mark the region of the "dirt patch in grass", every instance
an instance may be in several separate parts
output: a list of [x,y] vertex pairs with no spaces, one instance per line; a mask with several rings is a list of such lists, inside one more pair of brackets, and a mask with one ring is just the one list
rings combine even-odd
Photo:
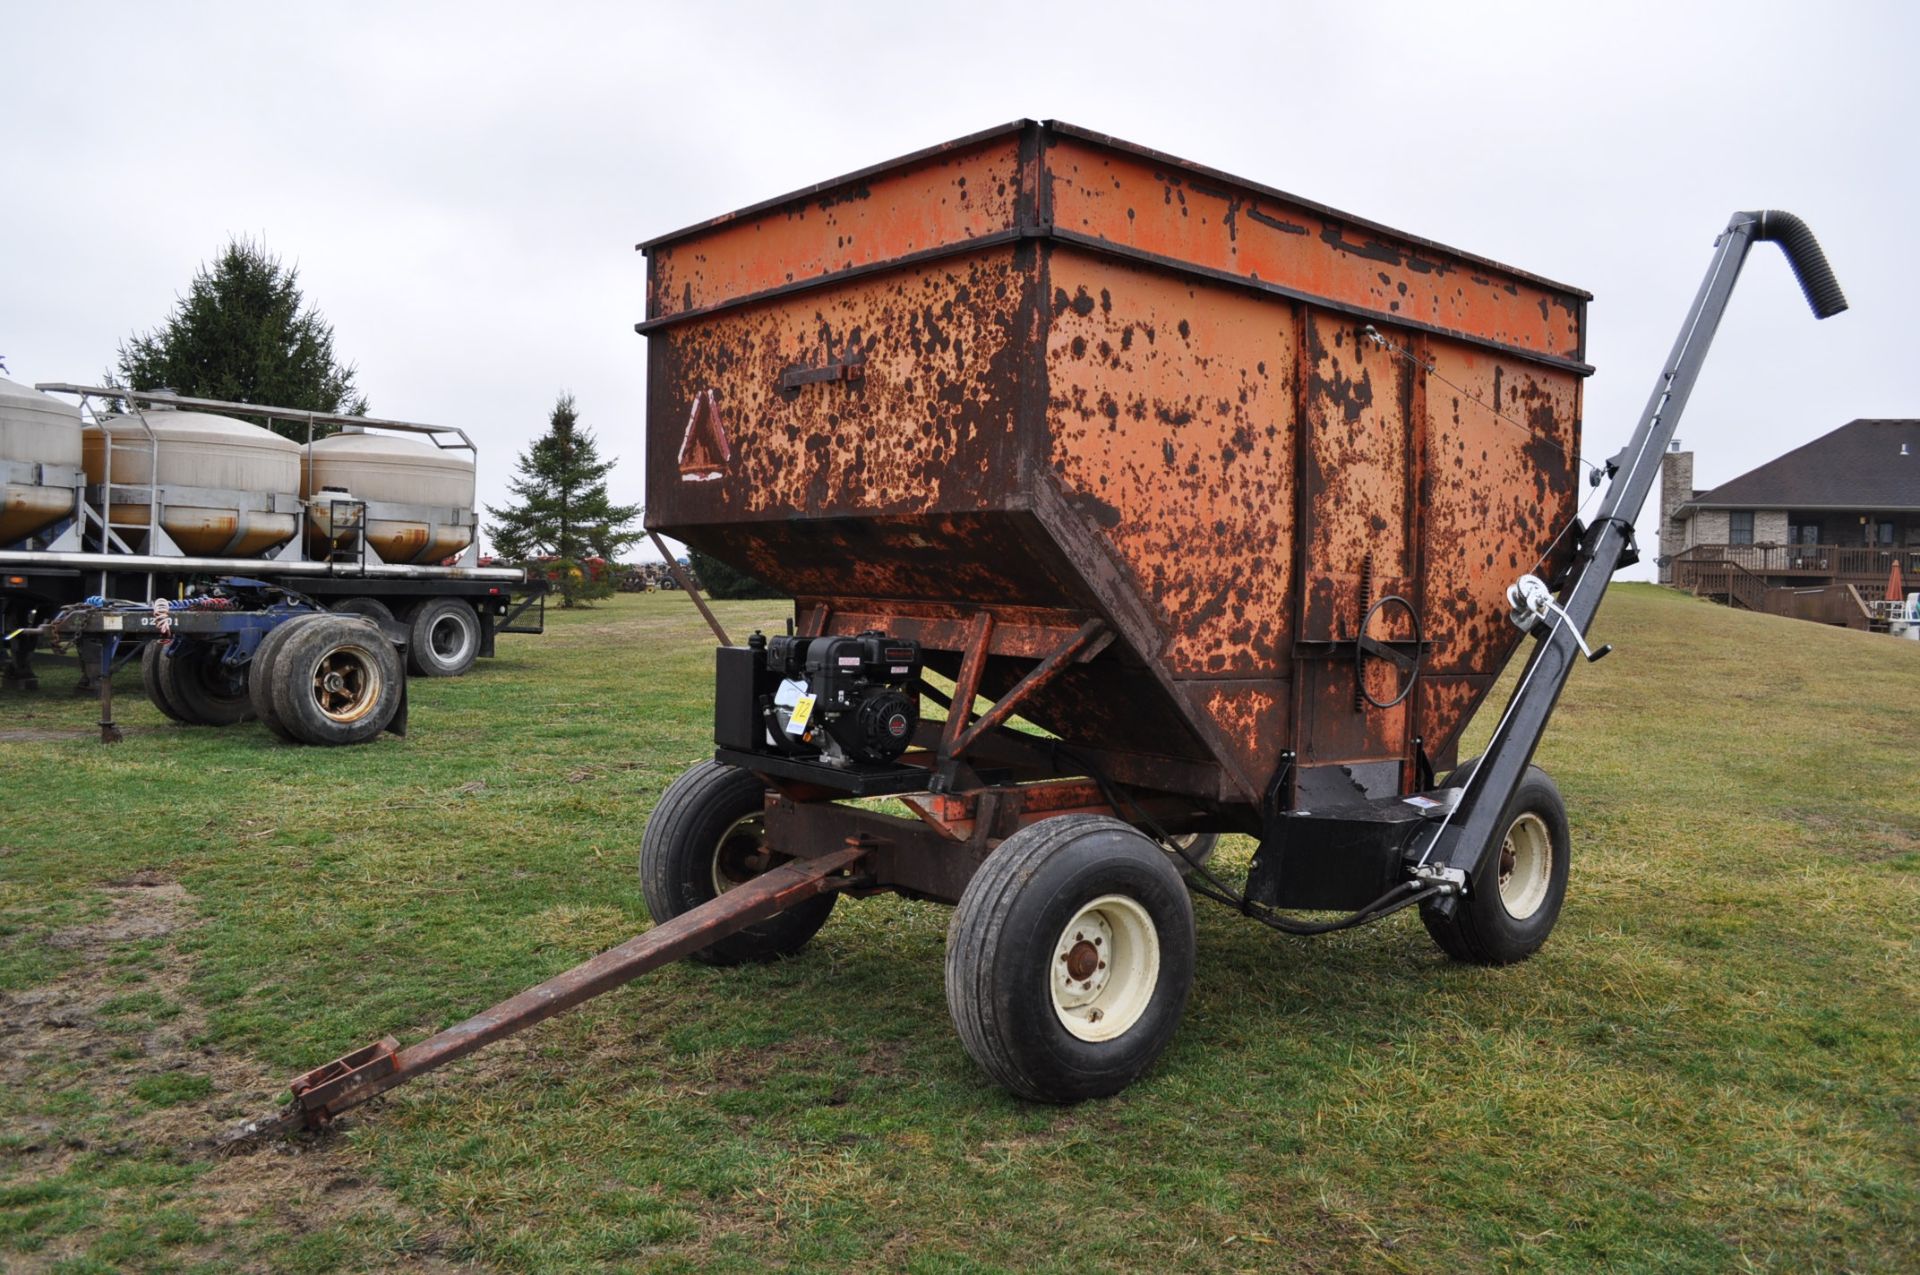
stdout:
[[[45,728],[14,728],[0,729],[0,743],[60,743],[86,739],[98,739],[98,726],[88,728],[57,729]],[[123,734],[150,733],[144,728],[123,729]]]
[[1899,824],[1871,816],[1793,809],[1786,809],[1782,814],[1798,823],[1817,839],[1829,853],[1858,862],[1872,863],[1895,860],[1920,851],[1920,835]]
[[[48,1087],[48,1076],[60,1076],[59,1088],[93,1095],[97,1102],[87,1112],[37,1112],[10,1120],[3,1161],[13,1184],[61,1179],[84,1186],[114,1179],[117,1165],[162,1164],[189,1170],[177,1203],[193,1213],[205,1238],[200,1257],[235,1256],[220,1241],[235,1224],[263,1221],[294,1236],[347,1224],[375,1224],[407,1234],[411,1266],[430,1260],[447,1240],[425,1232],[338,1139],[283,1140],[240,1154],[218,1154],[207,1142],[211,1134],[278,1105],[285,1081],[244,1058],[196,1042],[205,1036],[205,1013],[186,993],[190,964],[175,942],[194,925],[191,896],[177,881],[145,870],[98,887],[101,916],[51,932],[43,941],[75,959],[63,974],[40,986],[0,995],[0,1084],[17,1091]],[[32,1258],[49,1266],[84,1253],[83,1235],[54,1238]],[[242,1263],[251,1269],[271,1269],[271,1255]],[[112,1211],[117,1187],[105,1186],[103,1206]]]

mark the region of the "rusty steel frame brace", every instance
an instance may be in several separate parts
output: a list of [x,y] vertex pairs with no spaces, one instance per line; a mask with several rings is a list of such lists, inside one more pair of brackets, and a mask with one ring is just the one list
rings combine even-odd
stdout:
[[241,1125],[214,1139],[222,1147],[296,1131],[322,1129],[345,1111],[399,1085],[620,986],[656,968],[692,954],[729,935],[819,895],[852,887],[864,880],[857,870],[872,852],[868,843],[854,840],[842,848],[817,857],[790,861],[510,999],[402,1050],[391,1035],[291,1080],[292,1102],[279,1113]]
[[675,558],[669,551],[658,533],[649,529],[647,533],[655,547],[661,554],[670,572],[695,605],[718,640],[720,646],[729,646],[733,645],[728,635]]
[[982,610],[973,617],[947,716],[936,755],[943,764],[957,759],[988,732],[1002,724],[1029,697],[1043,687],[1072,662],[1093,657],[1113,639],[1104,621],[1092,618],[996,700],[990,708],[969,724],[973,704],[990,650],[995,620],[990,612]]
[[[1049,682],[1071,662],[1090,648],[1105,630],[1105,623],[1098,619],[1086,621],[1075,634],[1055,650],[1003,695],[981,716],[951,739],[946,751],[948,758],[956,757],[965,751],[982,735],[1010,717],[1019,705]],[[977,690],[978,669],[974,669],[971,690]],[[956,713],[954,720],[965,721],[965,713]]]

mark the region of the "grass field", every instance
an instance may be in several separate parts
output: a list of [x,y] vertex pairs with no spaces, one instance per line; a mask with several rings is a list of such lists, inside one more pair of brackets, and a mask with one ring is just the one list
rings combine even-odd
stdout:
[[[1183,1029],[1157,1070],[1121,1098],[1065,1110],[1020,1104],[983,1081],[950,1030],[940,978],[946,909],[896,900],[847,901],[802,958],[767,968],[674,967],[368,1106],[328,1136],[220,1159],[200,1139],[276,1104],[286,1076],[390,1032],[409,1041],[645,927],[633,864],[644,819],[666,783],[708,749],[710,640],[683,597],[628,595],[590,611],[552,612],[546,637],[502,639],[502,656],[461,681],[414,683],[412,736],[336,752],[278,746],[255,724],[221,731],[171,727],[126,688],[123,745],[90,743],[91,703],[67,696],[72,666],[50,665],[40,693],[0,695],[0,1268],[76,1270],[625,1267],[666,1270],[1381,1270],[1538,1269],[1915,1271],[1920,1256],[1920,645],[1729,611],[1642,585],[1615,590],[1595,630],[1617,654],[1576,673],[1541,754],[1572,810],[1575,876],[1558,932],[1534,961],[1501,972],[1450,966],[1410,915],[1329,939],[1285,939],[1203,901],[1197,986]],[[779,623],[777,604],[721,605],[734,631]]]

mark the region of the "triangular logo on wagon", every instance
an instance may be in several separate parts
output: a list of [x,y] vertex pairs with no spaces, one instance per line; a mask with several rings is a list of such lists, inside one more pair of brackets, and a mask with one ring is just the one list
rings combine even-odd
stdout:
[[707,481],[721,478],[731,460],[731,450],[715,392],[710,387],[695,396],[678,459],[678,466],[682,481]]

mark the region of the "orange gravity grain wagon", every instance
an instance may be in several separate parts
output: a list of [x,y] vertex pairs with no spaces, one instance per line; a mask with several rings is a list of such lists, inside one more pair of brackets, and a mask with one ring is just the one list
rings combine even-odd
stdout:
[[[1291,933],[1325,933],[1414,908],[1454,958],[1493,965],[1526,958],[1547,939],[1567,887],[1569,828],[1557,791],[1530,759],[1575,660],[1611,573],[1634,560],[1635,519],[1752,242],[1779,241],[1821,318],[1846,306],[1810,232],[1788,213],[1736,214],[1630,444],[1591,475],[1612,480],[1588,523],[1578,513],[1585,292],[1161,154],[1059,123],[1015,122],[647,242],[648,524],[793,596],[788,632],[733,641],[716,621],[715,753],[670,786],[645,828],[640,869],[655,928],[577,969],[404,1051],[388,1039],[299,1078],[289,1112],[251,1130],[320,1124],[350,1105],[683,954],[721,963],[793,954],[825,923],[838,895],[889,891],[956,904],[946,963],[948,1003],[965,1047],[992,1077],[1027,1098],[1067,1101],[1116,1092],[1154,1062],[1174,1032],[1194,976],[1193,892]],[[1462,727],[1525,637],[1533,652],[1481,758],[1455,765]],[[1260,839],[1246,881],[1226,882],[1207,867],[1212,838],[1227,831]]]

